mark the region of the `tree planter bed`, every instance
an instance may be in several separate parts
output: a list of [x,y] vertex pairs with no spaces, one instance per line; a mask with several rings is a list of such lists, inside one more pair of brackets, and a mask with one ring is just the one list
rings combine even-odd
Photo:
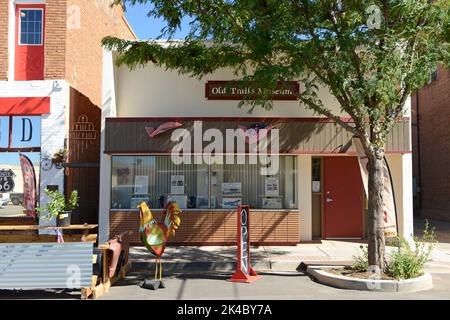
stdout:
[[412,292],[431,289],[432,287],[432,278],[430,274],[426,273],[417,278],[404,280],[388,280],[362,279],[353,277],[349,277],[329,272],[326,270],[344,268],[339,266],[307,266],[307,274],[319,282],[319,283],[343,289],[359,290],[366,291],[393,292]]

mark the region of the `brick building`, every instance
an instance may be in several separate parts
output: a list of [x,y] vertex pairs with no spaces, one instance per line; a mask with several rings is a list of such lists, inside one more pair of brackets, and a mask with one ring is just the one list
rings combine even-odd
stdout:
[[[44,188],[51,187],[67,193],[76,188],[80,193],[80,208],[74,215],[72,223],[97,222],[98,218],[99,134],[101,114],[103,57],[101,40],[104,36],[113,35],[124,38],[136,38],[120,7],[110,7],[111,0],[0,0],[0,167],[18,164],[19,153],[23,153],[29,157],[36,171],[41,173],[37,176],[37,193],[41,207],[45,204]],[[8,210],[0,212],[0,223],[36,223],[35,219],[25,215],[20,207],[13,209],[10,205]],[[65,168],[51,164],[54,153],[64,149],[68,150]],[[41,219],[40,224],[49,223]]]
[[442,220],[450,221],[450,124],[450,70],[440,66],[430,79],[429,83],[412,95],[412,134],[413,156],[414,196],[416,213],[423,217]]

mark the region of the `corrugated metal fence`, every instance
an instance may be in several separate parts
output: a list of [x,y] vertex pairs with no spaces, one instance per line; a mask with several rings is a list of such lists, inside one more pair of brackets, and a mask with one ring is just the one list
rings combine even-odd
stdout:
[[77,289],[91,286],[93,270],[93,243],[29,243],[7,244],[0,244],[0,289],[26,289],[61,288]]

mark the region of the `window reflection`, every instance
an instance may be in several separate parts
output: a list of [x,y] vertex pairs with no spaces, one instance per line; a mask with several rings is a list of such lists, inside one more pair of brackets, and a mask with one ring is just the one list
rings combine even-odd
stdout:
[[242,164],[199,164],[183,164],[177,165],[172,162],[170,156],[112,156],[112,172],[111,209],[135,209],[140,201],[146,201],[151,208],[163,208],[168,201],[176,201],[182,208],[211,209],[233,209],[240,204],[247,204],[254,208],[271,209],[290,209],[297,208],[296,195],[297,168],[294,156],[280,156],[280,170],[274,175],[261,175],[261,165],[248,163]]
[[[13,152],[2,152],[0,155],[0,218],[11,217],[25,217],[23,202],[23,177],[19,157],[19,153]],[[32,152],[34,153],[22,153],[25,155],[31,160],[36,174],[36,189],[39,185],[40,153]]]

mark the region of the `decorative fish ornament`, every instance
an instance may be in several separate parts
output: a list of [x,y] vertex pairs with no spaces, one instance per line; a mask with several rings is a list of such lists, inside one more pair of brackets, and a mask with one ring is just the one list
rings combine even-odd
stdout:
[[156,127],[145,127],[145,129],[147,133],[150,138],[153,138],[158,135],[167,131],[177,128],[182,127],[180,126],[184,125],[178,122],[168,122],[164,123],[155,128]]

